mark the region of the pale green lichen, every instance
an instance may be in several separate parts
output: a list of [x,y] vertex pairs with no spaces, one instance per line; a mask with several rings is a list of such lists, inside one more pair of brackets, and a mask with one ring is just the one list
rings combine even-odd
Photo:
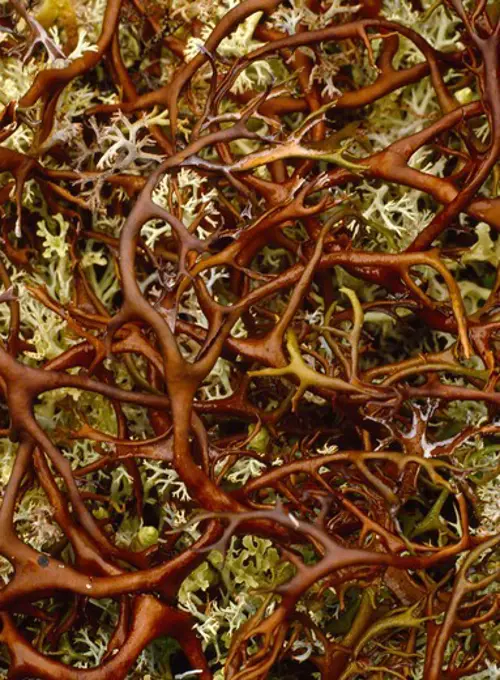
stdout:
[[[214,665],[223,663],[229,649],[234,632],[251,616],[256,612],[271,590],[289,579],[293,573],[291,565],[282,561],[277,550],[273,546],[271,541],[251,536],[246,536],[241,539],[233,539],[224,558],[217,550],[210,553],[207,560],[197,567],[183,583],[178,596],[179,606],[191,613],[197,622],[195,628],[201,638],[204,649],[212,648],[215,653]],[[211,588],[218,588],[221,598],[212,602],[204,608],[204,593]]]

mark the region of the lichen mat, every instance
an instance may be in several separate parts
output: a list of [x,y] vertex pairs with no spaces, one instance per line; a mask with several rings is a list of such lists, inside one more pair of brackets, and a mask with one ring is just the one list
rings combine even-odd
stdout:
[[500,6],[496,0],[108,0],[0,0],[0,578],[0,678],[53,680],[361,680],[487,680],[500,677],[500,418],[500,238]]

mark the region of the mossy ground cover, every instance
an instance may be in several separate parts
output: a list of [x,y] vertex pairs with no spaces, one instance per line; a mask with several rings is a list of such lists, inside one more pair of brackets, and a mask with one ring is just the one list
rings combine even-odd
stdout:
[[500,427],[498,382],[500,261],[500,10],[496,0],[101,0],[0,0],[0,578],[0,677],[57,679],[342,680],[491,680],[500,677],[499,620]]

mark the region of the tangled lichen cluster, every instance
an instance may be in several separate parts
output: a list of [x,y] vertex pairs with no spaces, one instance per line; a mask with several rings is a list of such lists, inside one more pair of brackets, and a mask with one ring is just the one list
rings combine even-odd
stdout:
[[0,676],[11,679],[387,680],[489,680],[500,677],[500,501],[500,371],[500,6],[497,0],[49,0],[0,0],[0,578]]

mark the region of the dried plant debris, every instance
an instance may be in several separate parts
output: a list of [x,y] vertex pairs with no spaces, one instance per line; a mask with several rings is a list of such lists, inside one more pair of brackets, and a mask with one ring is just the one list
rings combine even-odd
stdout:
[[288,680],[492,680],[500,677],[500,389],[500,4],[492,0],[0,0],[0,623],[0,677],[12,680]]

